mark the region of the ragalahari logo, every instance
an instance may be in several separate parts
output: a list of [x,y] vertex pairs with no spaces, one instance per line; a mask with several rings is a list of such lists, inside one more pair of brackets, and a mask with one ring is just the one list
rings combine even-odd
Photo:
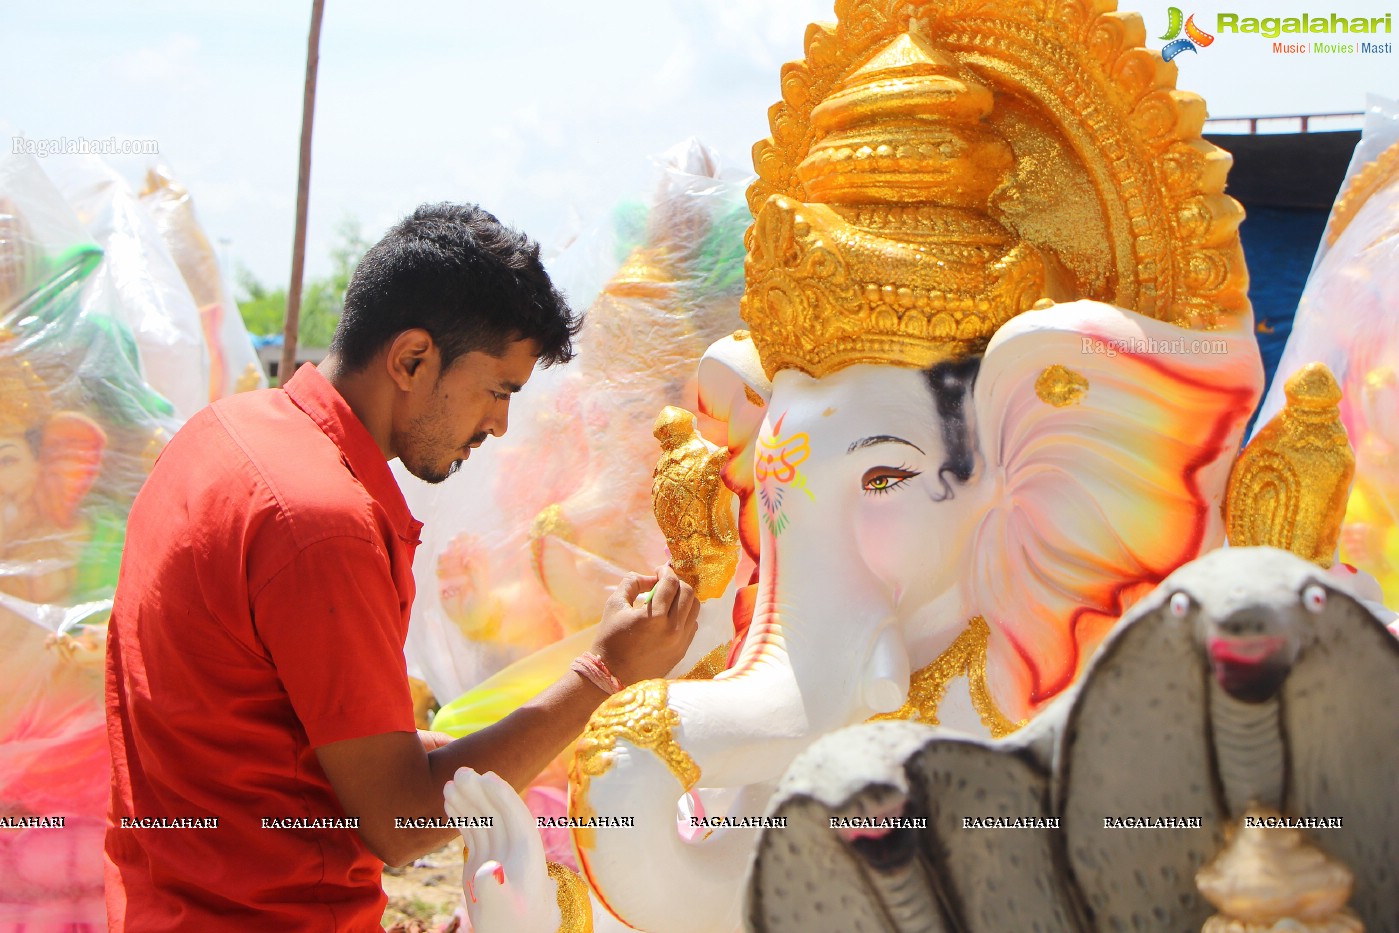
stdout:
[[[1195,25],[1193,13],[1187,20],[1179,8],[1173,6],[1168,9],[1169,25],[1167,33],[1159,38],[1168,43],[1161,50],[1162,58],[1168,62],[1185,51],[1197,52],[1198,48],[1210,46],[1216,37],[1205,32]],[[1185,35],[1181,37],[1182,27]]]

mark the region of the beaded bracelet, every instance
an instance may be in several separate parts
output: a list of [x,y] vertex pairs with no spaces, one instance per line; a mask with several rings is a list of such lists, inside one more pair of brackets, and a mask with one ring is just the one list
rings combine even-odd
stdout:
[[571,670],[581,675],[600,690],[610,695],[616,694],[623,689],[623,685],[620,681],[608,668],[603,660],[593,652],[586,652],[574,659],[571,665]]

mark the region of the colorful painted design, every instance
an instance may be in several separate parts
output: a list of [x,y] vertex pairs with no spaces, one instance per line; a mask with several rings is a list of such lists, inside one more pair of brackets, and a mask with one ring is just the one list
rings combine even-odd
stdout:
[[788,526],[788,518],[783,512],[783,503],[788,487],[801,491],[814,501],[814,496],[806,485],[806,479],[798,467],[810,457],[809,435],[805,432],[799,432],[786,437],[782,437],[782,426],[787,413],[783,413],[769,431],[758,438],[755,473],[759,485],[758,492],[763,520],[772,534],[776,537]]
[[[1185,51],[1198,52],[1198,48],[1207,47],[1214,42],[1214,36],[1205,32],[1195,25],[1193,13],[1189,18],[1184,18],[1183,13],[1179,8],[1173,6],[1168,9],[1169,29],[1160,38],[1168,43],[1161,50],[1163,59],[1169,62]],[[1182,29],[1186,35],[1181,36]]]

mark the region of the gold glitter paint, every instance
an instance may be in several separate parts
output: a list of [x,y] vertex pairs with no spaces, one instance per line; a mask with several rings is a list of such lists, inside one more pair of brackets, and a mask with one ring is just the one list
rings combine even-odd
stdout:
[[593,928],[591,903],[587,886],[580,876],[559,863],[549,862],[547,866],[549,877],[556,882],[556,896],[562,920],[558,933],[592,933]]
[[1043,371],[1037,379],[1035,387],[1038,397],[1048,404],[1060,408],[1078,404],[1089,389],[1088,379],[1078,372],[1058,364],[1054,364]]
[[[667,680],[649,680],[634,684],[606,700],[594,713],[576,748],[570,771],[569,811],[571,816],[586,819],[596,815],[589,800],[590,779],[606,773],[613,763],[617,742],[624,739],[635,748],[649,750],[659,758],[687,791],[697,784],[701,775],[700,768],[674,738],[674,729],[681,723],[678,714],[669,708]],[[580,848],[591,849],[595,846],[595,830],[591,828],[574,829],[574,841]]]
[[1286,404],[1282,411],[1263,427],[1240,455],[1231,472],[1224,505],[1224,517],[1229,543],[1234,546],[1272,546],[1287,550],[1326,568],[1332,566],[1355,468],[1355,458],[1340,419],[1341,390],[1330,370],[1322,363],[1310,363],[1285,382]]
[[655,421],[654,433],[663,450],[654,471],[652,489],[654,514],[670,550],[671,564],[679,578],[692,586],[701,601],[722,595],[734,574],[739,558],[739,535],[733,512],[734,495],[722,481],[722,471],[730,456],[728,449],[711,445],[699,435],[692,412],[667,405]]
[[939,726],[937,711],[950,682],[963,675],[967,676],[970,698],[982,722],[994,738],[1004,737],[1024,726],[1029,720],[1013,722],[1000,710],[992,695],[986,680],[987,649],[990,634],[989,625],[981,615],[969,620],[967,627],[939,657],[913,674],[911,678],[908,699],[899,710],[871,717],[871,721],[886,720],[907,720]]
[[731,642],[724,642],[712,649],[702,658],[695,665],[689,672],[679,679],[684,680],[705,680],[712,679],[727,668],[728,655],[731,649]]

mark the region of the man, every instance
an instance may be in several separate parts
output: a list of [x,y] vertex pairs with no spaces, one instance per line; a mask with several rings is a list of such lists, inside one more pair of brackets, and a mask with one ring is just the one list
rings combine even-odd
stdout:
[[134,505],[109,632],[106,689],[113,772],[106,850],[108,918],[113,931],[378,931],[385,901],[379,882],[383,863],[403,864],[455,837],[454,829],[395,829],[395,820],[444,816],[442,788],[459,766],[496,772],[520,789],[577,736],[610,689],[667,673],[682,657],[695,631],[698,602],[669,568],[627,578],[607,602],[594,651],[565,678],[494,727],[452,742],[415,731],[402,649],[414,593],[411,566],[419,531],[386,463],[395,457],[426,482],[442,482],[488,437],[505,434],[511,396],[525,385],[535,365],[567,362],[579,325],[539,263],[538,246],[475,206],[441,205],[421,207],[368,252],[352,278],[329,357],[317,368],[303,367],[284,387],[222,400],[199,413],[171,440]]

